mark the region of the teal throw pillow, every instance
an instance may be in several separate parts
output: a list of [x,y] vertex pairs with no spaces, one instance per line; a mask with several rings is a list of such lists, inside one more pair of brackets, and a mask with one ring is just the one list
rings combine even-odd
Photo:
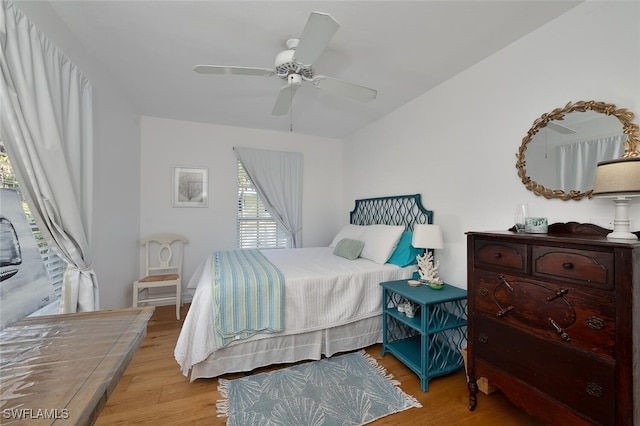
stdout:
[[364,247],[364,243],[363,241],[346,238],[342,238],[336,245],[333,254],[350,260],[354,260],[359,257]]
[[416,256],[422,254],[423,250],[416,248],[411,245],[413,232],[405,231],[402,235],[395,250],[387,262],[401,267],[405,267],[413,264],[417,264]]

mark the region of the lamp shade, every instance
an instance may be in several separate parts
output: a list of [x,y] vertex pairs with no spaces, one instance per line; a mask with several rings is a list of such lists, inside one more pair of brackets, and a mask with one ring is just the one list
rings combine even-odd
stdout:
[[593,196],[640,196],[640,157],[632,157],[600,162],[597,165],[595,181],[593,192]]
[[640,157],[633,157],[601,162],[598,163],[593,193],[594,196],[607,196],[614,197],[613,201],[615,205],[615,212],[613,232],[607,234],[607,239],[615,239],[638,240],[637,236],[630,231],[630,222],[628,212],[628,206],[630,201],[630,197],[635,197],[640,196]]
[[443,238],[441,228],[439,225],[427,224],[416,224],[413,231],[412,244],[414,248],[436,249],[440,249],[444,248],[443,243]]

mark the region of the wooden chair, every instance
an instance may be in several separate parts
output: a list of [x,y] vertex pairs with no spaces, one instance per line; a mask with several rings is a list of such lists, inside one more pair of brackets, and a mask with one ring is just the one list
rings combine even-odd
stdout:
[[[145,254],[145,266],[144,277],[134,282],[133,287],[133,307],[152,302],[176,301],[176,318],[180,320],[181,294],[182,265],[184,254],[184,244],[189,241],[182,235],[171,233],[161,233],[147,236],[141,241]],[[150,293],[149,289],[168,287],[175,286],[175,295],[157,294]]]

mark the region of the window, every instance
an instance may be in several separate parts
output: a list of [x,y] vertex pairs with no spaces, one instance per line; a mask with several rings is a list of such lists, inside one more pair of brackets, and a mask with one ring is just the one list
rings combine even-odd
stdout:
[[286,248],[287,236],[272,218],[257,194],[255,188],[240,161],[238,161],[238,209],[237,224],[238,248]]
[[63,275],[66,268],[66,265],[49,247],[37,226],[26,202],[25,202],[14,174],[2,140],[0,140],[0,188],[4,188],[17,189],[19,195],[22,200],[22,205],[33,233],[41,255],[58,300],[60,299],[62,286]]

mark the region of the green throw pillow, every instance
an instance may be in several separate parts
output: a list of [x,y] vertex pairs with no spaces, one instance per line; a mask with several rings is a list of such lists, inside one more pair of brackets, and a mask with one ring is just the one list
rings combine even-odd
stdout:
[[350,260],[354,260],[359,257],[364,247],[364,242],[362,241],[347,238],[343,238],[337,243],[335,248],[333,254]]

